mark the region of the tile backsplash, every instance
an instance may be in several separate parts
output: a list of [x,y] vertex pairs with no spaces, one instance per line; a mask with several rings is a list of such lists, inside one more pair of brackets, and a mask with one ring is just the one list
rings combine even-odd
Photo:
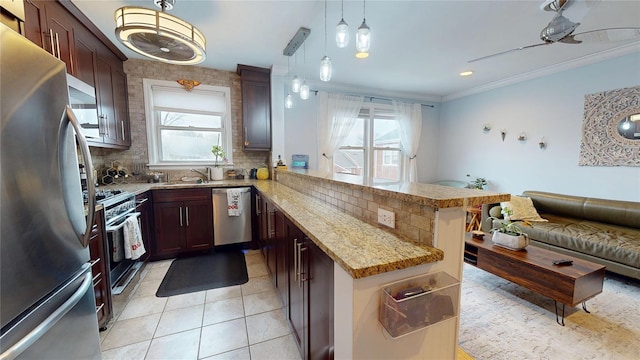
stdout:
[[[270,152],[266,151],[242,151],[242,114],[241,81],[239,76],[234,72],[212,69],[194,66],[186,66],[167,64],[154,61],[135,59],[129,59],[124,64],[124,70],[127,75],[128,87],[128,101],[130,121],[131,141],[131,147],[127,150],[110,149],[91,147],[94,167],[99,171],[111,165],[112,161],[118,161],[131,173],[143,172],[141,176],[133,176],[131,180],[140,181],[146,181],[147,165],[149,158],[148,154],[143,85],[143,78],[173,81],[183,78],[198,80],[203,84],[230,87],[231,105],[233,153],[234,169],[247,169],[256,168],[263,163],[269,164]],[[177,170],[161,171],[169,175],[169,180],[177,180],[184,176],[193,176],[197,174],[187,170]]]
[[[419,244],[433,246],[435,215],[436,211],[433,207],[402,199],[389,196],[387,192],[382,191],[369,187],[336,181],[284,171],[278,171],[277,178],[278,182],[297,191],[314,197],[333,207],[358,219],[404,237]],[[395,229],[388,228],[378,224],[377,214],[378,207],[395,213]]]

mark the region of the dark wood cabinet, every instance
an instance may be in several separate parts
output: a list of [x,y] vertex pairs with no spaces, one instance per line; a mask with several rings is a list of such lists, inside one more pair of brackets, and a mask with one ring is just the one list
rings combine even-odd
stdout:
[[87,138],[90,146],[124,149],[130,147],[127,82],[122,62],[127,59],[71,2],[50,0],[25,0],[25,36],[33,42],[66,63],[68,73],[95,88],[98,111],[98,136],[93,135]]
[[74,65],[74,27],[78,27],[77,21],[70,16],[64,7],[60,3],[53,1],[44,1],[44,13],[46,21],[46,32],[43,36],[44,40],[43,42],[44,48],[56,57],[65,63],[69,74],[76,75],[76,71]]
[[242,98],[242,102],[243,150],[256,150],[260,151],[271,150],[271,105],[270,82],[270,69],[256,67],[238,64],[237,71],[241,78]]
[[333,359],[333,349],[334,339],[333,326],[334,320],[333,307],[334,292],[333,265],[333,260],[311,241],[307,239],[308,271],[306,278],[308,283],[308,324],[309,329],[308,338],[308,353],[309,359]]
[[289,281],[288,279],[289,263],[290,258],[288,253],[290,246],[290,223],[281,212],[276,210],[275,215],[275,241],[274,245],[275,251],[275,279],[277,291],[279,295],[284,308],[287,309],[289,300]]
[[155,234],[154,241],[151,245],[153,259],[159,259],[173,257],[181,253],[202,250],[207,250],[213,248],[213,215],[211,193],[211,189],[182,189],[180,190],[154,190],[153,195],[153,209]]
[[154,241],[152,195],[150,191],[149,191],[136,195],[136,212],[140,212],[139,220],[141,233],[146,253],[141,257],[141,261],[145,261],[149,258],[151,250],[151,245]]
[[106,257],[107,246],[105,242],[106,238],[104,223],[104,218],[103,209],[95,213],[95,220],[91,230],[91,234],[89,243],[90,257],[93,279],[93,285],[95,296],[97,318],[100,331],[106,330],[106,325],[112,317],[113,309],[112,309],[111,286],[108,274],[108,261]]
[[303,359],[308,359],[308,350],[309,330],[308,325],[309,297],[309,283],[305,280],[308,273],[308,263],[307,250],[305,247],[305,240],[301,231],[291,224],[288,244],[289,246],[288,252],[290,258],[288,275],[289,285],[289,306],[287,314],[291,327],[293,336],[301,353]]
[[269,202],[266,202],[266,219],[267,235],[264,241],[266,262],[268,270],[271,276],[274,286],[277,287],[277,280],[276,255],[277,257],[276,248],[276,213],[277,209]]
[[41,1],[24,0],[25,17],[24,28],[24,36],[31,41],[43,49],[45,48],[43,36],[46,32],[46,24],[43,23],[46,18],[44,14],[44,3]]
[[97,43],[95,37],[88,29],[79,27],[75,29],[74,34],[75,43],[74,45],[76,57],[76,65],[75,69],[77,78],[95,88],[95,78]]
[[260,197],[259,204],[263,210],[258,218],[266,225],[261,227],[261,242],[271,277],[283,306],[295,339],[303,359],[332,359],[334,339],[333,334],[333,295],[334,291],[333,270],[333,261],[291,221],[270,202]]
[[57,58],[65,62],[68,74],[76,75],[76,71],[74,61],[74,32],[75,28],[82,26],[76,19],[71,16],[63,5],[56,1],[30,0],[24,0],[25,18],[25,37],[44,49]]

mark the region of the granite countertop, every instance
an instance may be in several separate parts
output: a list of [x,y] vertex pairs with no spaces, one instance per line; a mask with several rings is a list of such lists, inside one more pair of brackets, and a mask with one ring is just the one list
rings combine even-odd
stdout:
[[310,177],[333,183],[344,185],[346,184],[362,190],[366,190],[376,194],[392,197],[400,200],[409,201],[436,208],[444,208],[469,206],[506,201],[510,200],[510,194],[500,193],[482,190],[462,188],[431,184],[410,182],[374,182],[373,180],[345,174],[330,174],[324,177],[316,171],[292,169],[288,171],[292,176],[306,177]]
[[[133,183],[103,186],[99,189],[119,189],[139,194],[149,190],[166,189],[254,186],[331,258],[355,279],[438,261],[444,259],[444,252],[439,249],[415,243],[344,213],[315,198],[297,191],[276,181],[266,180],[220,180],[201,184],[185,182],[167,183]],[[311,171],[294,171],[289,172],[292,176],[318,178],[322,181],[334,182],[385,196],[418,203],[436,208],[462,207],[510,200],[510,195],[486,191],[456,188],[438,185],[405,182],[399,183],[368,183],[367,180],[336,174],[329,177],[322,177]]]
[[442,260],[445,256],[442,250],[423,245],[418,245],[339,211],[312,197],[303,194],[276,182],[266,181],[257,181],[254,186],[266,197],[290,220],[297,226],[319,247],[355,279]]
[[101,189],[119,189],[139,194],[149,190],[191,188],[254,186],[334,261],[338,264],[354,278],[360,278],[442,260],[444,256],[443,250],[413,243],[337,210],[314,198],[271,180],[221,180],[201,184],[185,183],[135,183],[101,186]]

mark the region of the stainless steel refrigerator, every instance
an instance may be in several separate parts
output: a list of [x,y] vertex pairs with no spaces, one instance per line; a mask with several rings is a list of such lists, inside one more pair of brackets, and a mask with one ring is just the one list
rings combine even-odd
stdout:
[[85,216],[78,166],[78,153],[76,149],[80,148],[85,164],[91,164],[88,148],[82,136],[74,134],[74,128],[78,129],[69,106],[65,64],[4,25],[0,24],[0,109],[1,117],[0,140],[1,151],[0,250],[0,359],[92,359],[101,357],[91,270],[87,245],[91,226],[86,225],[93,222],[93,200],[89,205],[89,215]]

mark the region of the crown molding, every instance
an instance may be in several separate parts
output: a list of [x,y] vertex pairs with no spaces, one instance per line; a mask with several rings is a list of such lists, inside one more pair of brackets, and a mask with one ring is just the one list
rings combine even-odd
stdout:
[[476,94],[506,86],[541,77],[550,75],[607,60],[626,55],[636,52],[640,52],[640,42],[634,42],[629,44],[615,48],[588,55],[572,60],[528,72],[490,83],[455,93],[443,96],[441,101],[444,102]]

